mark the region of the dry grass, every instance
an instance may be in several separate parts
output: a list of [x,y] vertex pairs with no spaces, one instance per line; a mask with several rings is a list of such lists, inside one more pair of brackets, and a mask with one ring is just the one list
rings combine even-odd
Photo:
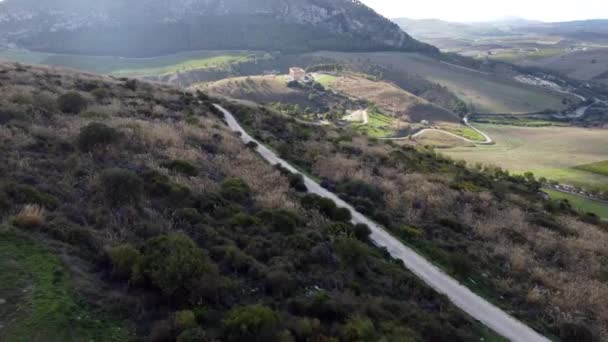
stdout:
[[45,209],[37,205],[29,204],[24,206],[20,212],[15,216],[14,220],[14,224],[19,227],[29,229],[41,226],[45,223],[46,215]]

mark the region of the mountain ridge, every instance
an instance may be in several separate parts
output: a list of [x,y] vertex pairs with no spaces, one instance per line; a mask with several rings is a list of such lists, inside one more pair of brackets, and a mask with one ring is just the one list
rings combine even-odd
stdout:
[[383,50],[437,52],[435,47],[415,40],[393,23],[358,1],[348,0],[331,1],[327,0],[286,1],[270,0],[256,0],[243,4],[237,0],[182,0],[170,2],[159,0],[148,0],[136,3],[104,0],[86,6],[74,0],[58,0],[47,2],[36,0],[21,1],[5,0],[0,6],[0,41],[39,51],[81,54],[118,55],[144,57],[179,51],[237,49],[295,51],[331,50],[348,51],[362,51]]

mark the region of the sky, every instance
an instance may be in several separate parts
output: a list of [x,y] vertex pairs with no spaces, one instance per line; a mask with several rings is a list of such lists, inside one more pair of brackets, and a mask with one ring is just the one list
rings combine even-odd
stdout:
[[500,19],[507,17],[514,17],[551,22],[590,19],[608,19],[608,0],[579,0],[575,1],[557,0],[511,0],[507,1],[501,0],[360,0],[365,4],[373,8],[381,14],[389,18],[407,17],[415,19],[426,19],[430,18],[461,22],[478,21],[486,21]]

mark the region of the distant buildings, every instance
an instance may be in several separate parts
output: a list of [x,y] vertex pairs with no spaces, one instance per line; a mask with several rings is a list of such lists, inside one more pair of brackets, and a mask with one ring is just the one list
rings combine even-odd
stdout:
[[293,67],[289,69],[289,75],[291,78],[291,80],[300,82],[305,81],[305,80],[307,76],[306,71],[301,68],[295,67]]

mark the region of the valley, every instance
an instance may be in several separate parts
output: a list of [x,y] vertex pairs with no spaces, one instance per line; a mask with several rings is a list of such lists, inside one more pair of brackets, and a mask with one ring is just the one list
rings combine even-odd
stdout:
[[[459,23],[434,19],[387,18],[383,15],[412,15],[429,4],[380,3],[375,0],[100,0],[90,4],[77,0],[0,0],[0,341],[99,342],[436,342],[521,341],[608,342],[608,20],[545,22],[511,17],[485,22]],[[431,13],[453,12],[450,17],[495,11],[495,7],[467,9],[468,3],[446,4]]]

